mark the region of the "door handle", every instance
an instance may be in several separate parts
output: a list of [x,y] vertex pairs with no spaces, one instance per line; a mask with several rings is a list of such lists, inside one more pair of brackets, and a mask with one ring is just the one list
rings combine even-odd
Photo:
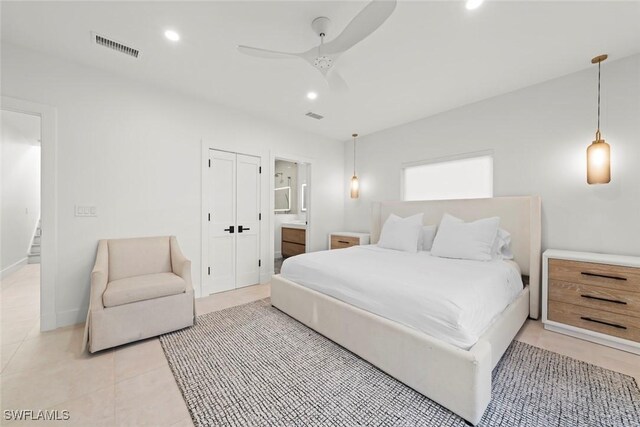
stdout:
[[234,226],[230,226],[229,228],[224,229],[224,231],[228,231],[230,233],[234,233],[234,228],[235,228]]
[[243,231],[247,231],[251,229],[247,227],[243,227],[242,225],[239,225],[238,228],[238,233],[242,233]]

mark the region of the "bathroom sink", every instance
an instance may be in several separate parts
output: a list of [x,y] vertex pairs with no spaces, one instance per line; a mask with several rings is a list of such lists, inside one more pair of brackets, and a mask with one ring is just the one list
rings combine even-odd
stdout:
[[305,229],[306,227],[306,221],[300,220],[291,220],[293,221],[289,221],[282,223],[282,227],[297,228]]

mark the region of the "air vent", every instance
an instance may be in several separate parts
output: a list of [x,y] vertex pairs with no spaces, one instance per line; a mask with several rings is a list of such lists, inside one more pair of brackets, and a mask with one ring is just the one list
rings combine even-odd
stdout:
[[311,112],[307,112],[309,113],[306,113],[306,116],[310,117],[314,119],[319,120],[324,118],[325,117],[316,113]]
[[139,54],[139,50],[110,39],[101,35],[92,32],[92,37],[94,42],[98,45],[103,46],[116,51],[127,55],[138,59]]

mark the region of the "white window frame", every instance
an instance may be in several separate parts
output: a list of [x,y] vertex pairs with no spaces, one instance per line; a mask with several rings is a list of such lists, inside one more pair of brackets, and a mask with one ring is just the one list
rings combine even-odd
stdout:
[[[400,199],[406,202],[405,193],[405,169],[420,166],[431,164],[451,162],[452,161],[470,159],[480,157],[486,157],[488,156],[492,158],[492,162],[494,162],[494,150],[484,150],[482,151],[472,152],[453,155],[436,158],[410,162],[401,163],[400,178],[401,183],[400,194]],[[492,165],[492,179],[491,198],[494,194],[495,182],[494,165]]]

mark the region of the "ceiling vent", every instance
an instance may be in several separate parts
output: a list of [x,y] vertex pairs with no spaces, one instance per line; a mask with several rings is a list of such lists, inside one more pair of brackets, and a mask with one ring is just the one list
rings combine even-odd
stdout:
[[306,113],[306,116],[310,117],[314,119],[319,120],[324,118],[325,117],[316,113],[311,112],[307,112],[309,113]]
[[139,50],[110,39],[104,36],[92,32],[92,36],[93,42],[99,45],[116,51],[135,58],[138,58],[139,54]]

